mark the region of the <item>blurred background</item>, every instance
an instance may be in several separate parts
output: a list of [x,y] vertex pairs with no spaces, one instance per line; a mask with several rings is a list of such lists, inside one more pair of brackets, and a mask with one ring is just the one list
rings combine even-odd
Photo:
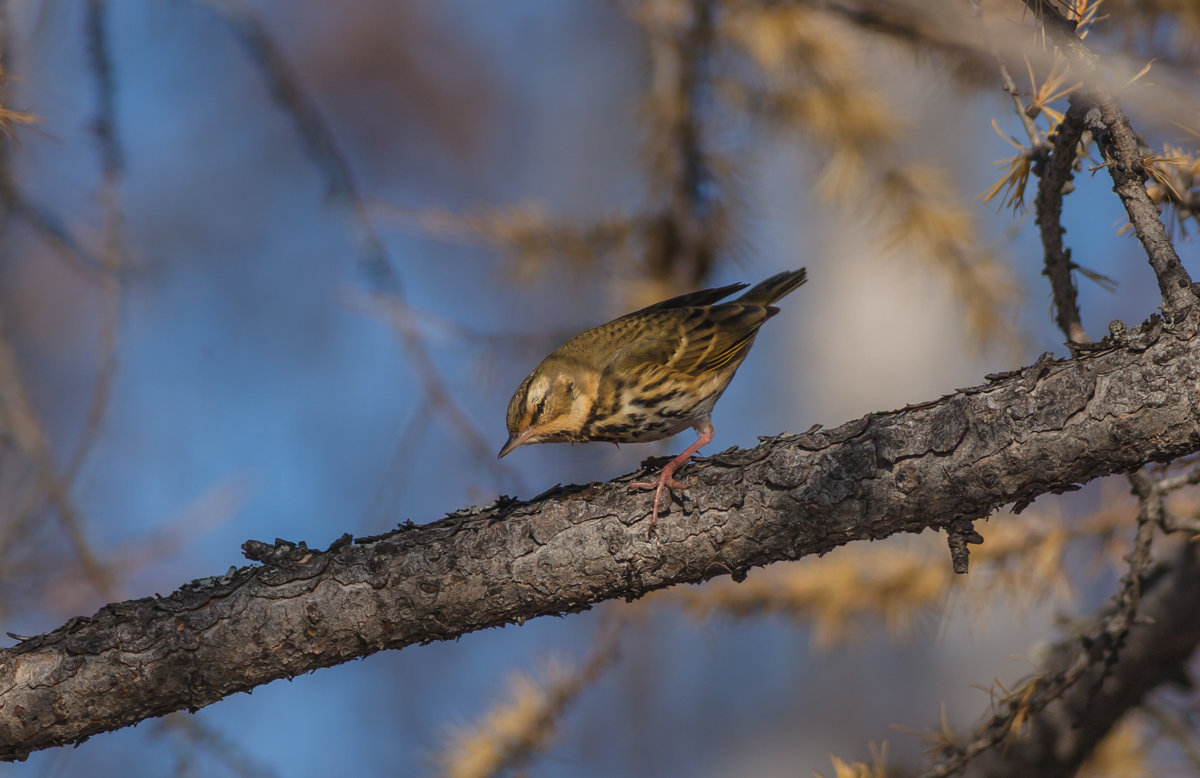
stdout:
[[[508,397],[537,361],[573,333],[672,294],[808,266],[810,282],[784,302],[716,410],[713,452],[934,398],[1066,348],[1054,323],[1032,207],[1019,207],[1021,150],[1044,138],[1077,77],[1063,74],[1017,2],[919,3],[826,2],[513,0],[504,3],[277,0],[120,3],[77,0],[0,0],[0,63],[4,71],[0,153],[0,390],[5,431],[0,457],[0,602],[4,632],[35,635],[114,600],[159,594],[240,563],[243,540],[284,538],[322,548],[344,532],[367,536],[508,494],[528,498],[556,484],[606,480],[689,444],[530,446],[498,463]],[[952,578],[943,536],[904,538],[753,572],[741,589],[725,581],[368,658],[61,749],[0,769],[15,776],[487,774],[495,764],[522,764],[531,776],[834,775],[832,757],[872,762],[872,744],[900,768],[922,764],[922,729],[969,728],[997,689],[1029,675],[1060,614],[1091,611],[1113,591],[1121,545],[1136,508],[1119,478],[991,523],[969,580]],[[1085,21],[1122,85],[1157,56],[1128,99],[1135,125],[1181,177],[1195,159],[1196,12],[1189,4],[1109,2]],[[1100,280],[1078,277],[1084,328],[1098,340],[1114,318],[1135,325],[1157,309],[1158,289],[1106,175],[1086,160],[1063,214],[1074,261]],[[510,724],[537,734],[530,758],[487,761]],[[1197,255],[1184,230],[1194,216],[1178,203],[1168,212],[1185,264]],[[1033,139],[1005,90],[1001,62],[1035,128]],[[1160,201],[1182,194],[1156,182]]]

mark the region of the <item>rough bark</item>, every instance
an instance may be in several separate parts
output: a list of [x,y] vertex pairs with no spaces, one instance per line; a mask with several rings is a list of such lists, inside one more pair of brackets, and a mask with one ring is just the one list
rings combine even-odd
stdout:
[[606,483],[558,489],[527,502],[506,499],[423,527],[404,527],[386,536],[340,541],[324,552],[287,545],[248,544],[249,555],[265,563],[190,583],[171,595],[119,603],[0,653],[0,758],[18,759],[37,749],[73,742],[171,711],[203,707],[235,692],[386,649],[451,638],[482,628],[583,609],[606,599],[635,598],[655,589],[730,573],[738,580],[753,566],[820,553],[846,543],[938,527],[969,535],[963,524],[1012,502],[1022,507],[1043,493],[1067,491],[1091,479],[1200,451],[1200,313],[1167,327],[1155,319],[1119,342],[1108,340],[1072,360],[1043,359],[1017,372],[990,377],[990,383],[894,412],[872,414],[834,430],[770,438],[751,450],[730,450],[688,467],[693,486],[660,519],[656,536],[647,533],[651,497],[624,488],[638,473]]
[[1033,169],[1039,178],[1035,205],[1038,225],[1043,244],[1045,268],[1043,272],[1050,280],[1054,304],[1056,322],[1071,343],[1086,343],[1091,342],[1082,325],[1077,300],[1077,292],[1073,278],[1070,249],[1066,248],[1063,241],[1065,230],[1060,223],[1064,196],[1072,181],[1078,146],[1082,134],[1086,109],[1081,101],[1073,101],[1051,138],[1052,143],[1050,156]]

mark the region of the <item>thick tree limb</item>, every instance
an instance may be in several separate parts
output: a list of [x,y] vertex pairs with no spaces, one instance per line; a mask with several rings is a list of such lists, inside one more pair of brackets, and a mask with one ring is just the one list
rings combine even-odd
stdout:
[[730,573],[737,580],[754,566],[826,551],[848,542],[961,525],[1011,502],[1021,508],[1043,493],[1065,491],[1101,475],[1135,470],[1150,461],[1167,461],[1200,449],[1200,312],[1168,328],[1155,319],[1119,343],[1108,341],[1072,361],[1044,358],[1021,371],[992,377],[992,383],[898,411],[870,415],[834,430],[775,437],[750,450],[733,449],[689,467],[694,485],[660,522],[657,536],[647,536],[650,497],[625,489],[633,474],[607,483],[558,489],[527,502],[505,500],[437,522],[351,543],[347,537],[324,553],[283,545],[246,544],[250,557],[268,562],[188,584],[172,595],[119,603],[0,653],[0,758],[12,759],[182,708],[198,709],[235,692],[386,649],[456,637],[478,629],[586,608],[605,599],[635,598],[655,589]]

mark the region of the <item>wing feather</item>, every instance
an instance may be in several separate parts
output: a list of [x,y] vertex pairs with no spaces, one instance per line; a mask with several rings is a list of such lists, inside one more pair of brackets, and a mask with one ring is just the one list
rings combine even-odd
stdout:
[[695,378],[738,363],[744,358],[760,327],[778,309],[768,306],[742,304],[734,302],[706,308],[676,308],[653,313],[640,319],[640,336],[629,338],[615,354],[605,369],[629,374],[653,366]]

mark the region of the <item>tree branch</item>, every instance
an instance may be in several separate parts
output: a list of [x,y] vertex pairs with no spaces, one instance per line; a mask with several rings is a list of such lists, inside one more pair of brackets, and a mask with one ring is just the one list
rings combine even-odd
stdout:
[[[1168,562],[1152,568],[1146,577],[1137,622],[1129,626],[1118,664],[1097,661],[1105,647],[1085,638],[1070,639],[1055,648],[1046,662],[1046,677],[1054,677],[1082,664],[1086,669],[1079,681],[1056,697],[1022,729],[1020,735],[1008,738],[1004,749],[989,749],[968,765],[965,776],[983,778],[1018,775],[1045,778],[1073,776],[1094,747],[1130,708],[1140,703],[1149,692],[1166,683],[1187,683],[1185,666],[1200,640],[1200,620],[1194,617],[1200,606],[1200,544],[1181,544]],[[1105,634],[1111,615],[1102,617],[1084,635]]]
[[714,3],[710,0],[689,0],[686,17],[668,25],[652,25],[650,38],[653,80],[651,100],[658,117],[648,145],[648,155],[655,169],[651,185],[664,190],[649,232],[650,246],[645,253],[648,277],[670,288],[682,278],[684,287],[695,287],[709,274],[723,238],[725,204],[706,144],[703,112],[709,87],[709,70],[714,44]]
[[287,544],[246,544],[247,556],[265,563],[190,583],[171,595],[115,604],[0,653],[0,758],[12,759],[182,708],[196,709],[261,684],[374,653],[546,615],[579,611],[605,599],[635,599],[655,589],[729,574],[740,581],[751,567],[826,551],[852,541],[957,526],[1011,502],[1021,509],[1042,493],[1067,491],[1098,476],[1137,469],[1149,461],[1168,461],[1200,449],[1200,311],[1169,327],[1155,318],[1119,342],[1110,338],[1074,360],[1043,359],[1019,371],[990,377],[991,383],[901,410],[867,416],[836,429],[773,438],[750,450],[731,449],[690,466],[693,487],[648,537],[649,497],[626,490],[635,473],[605,484],[557,488],[526,503],[504,498],[491,506],[466,510],[435,523],[351,542],[348,535],[323,553]]
[[1050,279],[1056,315],[1056,323],[1071,343],[1089,343],[1090,339],[1082,325],[1077,302],[1077,293],[1072,274],[1070,251],[1063,244],[1064,229],[1061,224],[1063,198],[1073,179],[1073,167],[1077,157],[1077,148],[1083,132],[1084,111],[1080,102],[1074,101],[1053,134],[1050,156],[1035,166],[1034,172],[1039,178],[1035,204],[1036,216],[1044,251],[1044,274]]
[[1196,304],[1196,297],[1191,288],[1191,279],[1181,263],[1159,215],[1158,209],[1144,187],[1147,175],[1137,139],[1128,119],[1111,94],[1101,86],[1099,59],[1076,34],[1074,23],[1066,19],[1053,5],[1042,0],[1024,0],[1026,4],[1080,72],[1089,86],[1071,96],[1072,106],[1080,99],[1086,101],[1085,126],[1091,133],[1107,159],[1107,166],[1114,183],[1114,190],[1119,196],[1158,280],[1165,315],[1174,316]]
[[804,4],[843,18],[863,30],[887,39],[911,46],[915,50],[940,54],[959,68],[963,74],[981,80],[989,73],[991,63],[986,52],[980,49],[977,41],[964,33],[963,18],[954,4],[910,3],[848,2],[841,0],[805,0]]
[[[1179,610],[1179,604],[1195,603],[1200,594],[1180,601],[1173,591],[1182,585],[1195,589],[1192,573],[1198,560],[1186,555],[1173,567],[1160,566],[1154,571],[1150,550],[1154,532],[1162,523],[1164,514],[1163,489],[1143,470],[1129,475],[1140,504],[1136,535],[1119,591],[1089,628],[1055,648],[1043,672],[1010,694],[966,745],[945,747],[942,761],[921,778],[944,778],[966,769],[967,775],[1008,775],[1069,776],[1127,710],[1158,684],[1177,677],[1200,639],[1200,626],[1180,626],[1179,620],[1194,621],[1192,609]],[[1161,579],[1157,581],[1159,596],[1149,604],[1163,612],[1148,616],[1142,602],[1150,580],[1168,578],[1169,602],[1163,604]],[[997,745],[1021,741],[1024,753],[1011,756],[1007,748],[996,754]],[[1149,638],[1142,629],[1135,640],[1129,640],[1137,624],[1151,624]],[[1150,672],[1128,671],[1145,665],[1153,667]],[[1086,717],[1089,726],[1079,725]]]

